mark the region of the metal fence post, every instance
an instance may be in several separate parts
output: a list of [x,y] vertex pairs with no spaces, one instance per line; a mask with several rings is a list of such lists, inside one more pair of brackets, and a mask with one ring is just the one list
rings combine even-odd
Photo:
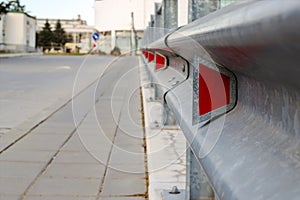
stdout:
[[174,114],[170,109],[165,101],[163,103],[163,125],[175,126],[177,124]]
[[160,3],[155,3],[155,24],[156,36],[156,40],[162,37],[163,37],[164,33],[163,15],[162,14],[162,4]]
[[208,14],[217,10],[218,10],[220,2],[220,0],[189,0],[188,11],[188,18],[189,23]]
[[164,27],[166,30],[168,32],[173,29],[177,28],[178,24],[178,15],[177,0],[164,0],[163,3],[164,22]]
[[116,45],[116,31],[115,30],[111,30],[111,49],[110,50],[114,49]]
[[186,152],[187,165],[186,172],[186,200],[214,200],[214,192],[211,187],[197,160],[195,156],[190,147],[189,147]]

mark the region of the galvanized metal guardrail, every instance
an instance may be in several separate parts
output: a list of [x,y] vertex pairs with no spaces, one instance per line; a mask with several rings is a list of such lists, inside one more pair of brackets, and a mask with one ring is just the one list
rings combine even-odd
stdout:
[[[159,88],[158,96],[162,98],[174,113],[177,121],[181,127],[195,157],[199,163],[213,191],[202,191],[203,182],[196,183],[191,180],[189,184],[189,198],[200,198],[233,199],[299,199],[300,193],[300,74],[299,66],[300,60],[300,1],[292,0],[276,0],[252,1],[241,1],[215,12],[167,34],[162,38],[157,40],[155,28],[149,28],[145,33],[143,40],[143,57],[148,67],[150,75]],[[193,179],[193,175],[189,175],[189,179]],[[152,56],[149,60],[149,51]]]

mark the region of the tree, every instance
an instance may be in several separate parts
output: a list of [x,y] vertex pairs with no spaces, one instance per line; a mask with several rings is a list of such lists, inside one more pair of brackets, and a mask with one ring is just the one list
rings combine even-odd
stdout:
[[6,3],[6,6],[8,11],[17,12],[23,12],[24,14],[25,10],[25,5],[21,6],[23,5],[21,5],[19,0],[12,0],[14,1],[9,1],[7,5]]
[[53,34],[51,30],[51,27],[47,19],[46,22],[44,26],[42,31],[39,34],[38,39],[39,37],[38,42],[38,46],[43,47],[43,51],[48,50],[52,49],[51,48],[51,44],[53,40]]
[[2,14],[6,14],[8,11],[7,4],[3,2],[1,2],[0,5],[0,16]]
[[65,32],[61,25],[60,20],[58,20],[56,24],[55,31],[54,29],[53,36],[53,42],[55,43],[56,47],[57,47],[61,46],[60,47],[64,46],[67,41],[67,37]]
[[3,2],[0,3],[0,15],[3,14],[5,14],[9,12],[20,12],[25,13],[25,5],[21,5],[19,0],[12,0],[7,3]]

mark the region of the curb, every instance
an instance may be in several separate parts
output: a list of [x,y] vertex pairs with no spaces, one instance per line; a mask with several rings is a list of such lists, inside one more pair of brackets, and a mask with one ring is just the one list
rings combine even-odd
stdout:
[[[170,199],[182,200],[185,198],[186,176],[185,177],[186,165],[186,157],[185,153],[186,149],[186,140],[181,130],[177,127],[160,127],[153,123],[155,121],[157,122],[161,120],[162,116],[159,111],[163,107],[160,101],[152,101],[149,99],[153,99],[153,88],[148,87],[150,83],[147,74],[145,66],[141,58],[139,57],[140,84],[142,89],[142,101],[144,109],[145,132],[146,136],[147,159],[149,184],[148,187],[148,200],[155,200]],[[177,196],[165,196],[174,186],[178,187],[182,192]]]
[[44,54],[40,52],[35,52],[37,53],[20,53],[4,54],[0,54],[0,58],[11,58],[18,57],[33,56],[39,56]]

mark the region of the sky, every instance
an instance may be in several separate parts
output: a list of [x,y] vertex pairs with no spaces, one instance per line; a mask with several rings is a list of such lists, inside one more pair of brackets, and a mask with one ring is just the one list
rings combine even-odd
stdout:
[[30,15],[35,16],[38,18],[53,18],[64,19],[62,18],[69,19],[76,19],[79,13],[81,15],[81,19],[86,20],[89,26],[90,25],[94,25],[94,0],[20,0],[21,4],[21,5],[25,5],[25,9]]

